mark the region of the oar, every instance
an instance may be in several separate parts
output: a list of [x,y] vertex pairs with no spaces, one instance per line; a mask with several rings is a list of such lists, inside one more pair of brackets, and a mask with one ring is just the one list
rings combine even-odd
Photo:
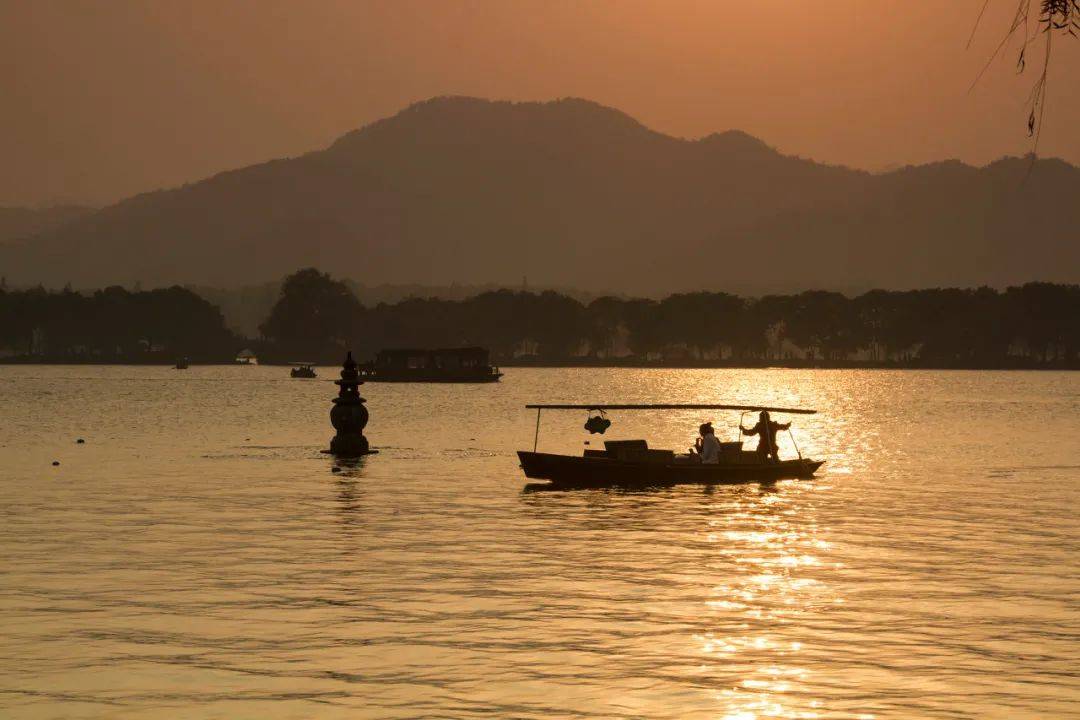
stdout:
[[789,435],[795,447],[800,460],[802,459],[801,452],[795,440],[794,436],[789,427],[788,430]]

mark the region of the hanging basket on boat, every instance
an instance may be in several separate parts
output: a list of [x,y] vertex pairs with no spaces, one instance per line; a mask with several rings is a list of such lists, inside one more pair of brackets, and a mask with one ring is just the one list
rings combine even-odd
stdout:
[[611,421],[607,419],[603,410],[590,410],[588,418],[584,424],[584,428],[591,434],[603,434],[611,425]]

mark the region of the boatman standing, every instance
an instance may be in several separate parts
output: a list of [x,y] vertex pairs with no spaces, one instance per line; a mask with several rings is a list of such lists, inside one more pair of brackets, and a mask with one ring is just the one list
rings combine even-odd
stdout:
[[700,460],[704,464],[719,464],[720,444],[715,435],[714,430],[711,424],[707,422],[699,426],[700,437],[695,444]]
[[782,424],[771,420],[768,411],[761,411],[758,423],[752,428],[748,429],[740,425],[741,432],[745,435],[756,435],[760,437],[757,451],[763,463],[768,461],[779,462],[778,449],[776,438],[777,432],[790,429],[791,423]]

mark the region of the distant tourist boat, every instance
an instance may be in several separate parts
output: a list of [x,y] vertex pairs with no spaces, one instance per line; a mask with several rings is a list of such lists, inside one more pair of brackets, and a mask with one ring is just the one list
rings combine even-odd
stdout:
[[[813,414],[814,410],[732,405],[576,405],[527,405],[526,409],[537,409],[537,428],[533,451],[519,451],[518,456],[526,478],[550,481],[539,488],[659,487],[686,484],[728,484],[767,483],[785,479],[809,479],[825,462],[801,457],[788,460],[773,459],[757,452],[743,450],[741,441],[719,443],[720,450],[716,461],[707,463],[694,454],[678,455],[671,450],[650,449],[645,440],[606,441],[604,450],[585,449],[583,456],[575,456],[537,452],[541,409],[602,411],[607,410],[734,410]],[[599,428],[586,423],[591,432],[604,432],[606,425]]]
[[246,365],[257,364],[257,357],[251,349],[244,349],[238,353],[235,359],[235,363]]
[[291,363],[296,366],[290,369],[290,376],[293,378],[301,378],[312,379],[317,377],[317,376],[313,368],[313,363]]
[[361,377],[364,382],[420,382],[475,383],[497,382],[502,375],[498,368],[490,365],[488,349],[477,347],[446,349],[384,349],[377,354],[375,361],[361,367]]

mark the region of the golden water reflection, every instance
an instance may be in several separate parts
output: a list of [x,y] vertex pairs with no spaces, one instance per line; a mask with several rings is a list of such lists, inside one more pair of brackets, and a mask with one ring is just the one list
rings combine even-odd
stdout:
[[831,546],[824,529],[818,526],[811,504],[800,504],[798,514],[792,512],[796,497],[811,490],[807,484],[785,483],[784,493],[759,495],[751,506],[710,518],[702,532],[703,540],[713,548],[712,555],[722,564],[724,580],[712,586],[709,598],[703,602],[716,630],[694,637],[705,660],[704,671],[721,678],[737,669],[728,686],[714,694],[724,720],[757,720],[765,718],[820,718],[825,710],[825,700],[812,696],[811,671],[799,662],[804,643],[789,638],[796,634],[802,617],[843,601],[826,575],[840,564],[823,560]]
[[[80,717],[109,712],[122,717],[408,718],[417,717],[643,717],[667,720],[734,718],[1054,718],[1075,716],[1080,484],[1080,374],[727,370],[514,369],[494,388],[368,385],[371,440],[383,452],[337,471],[324,454],[331,386],[282,380],[274,368],[193,368],[182,375],[156,368],[4,368],[0,378],[0,550],[6,576],[0,587],[0,705],[18,702],[12,717]],[[794,425],[802,454],[829,460],[820,479],[762,487],[673,488],[640,492],[523,493],[515,451],[531,445],[536,417],[521,410],[527,401],[657,400],[816,406],[821,412]],[[737,418],[642,413],[617,416],[611,439],[647,438],[658,447],[686,448],[704,419],[731,437]],[[583,418],[554,418],[544,420],[541,448],[580,454]],[[87,444],[70,443],[76,428]]]

